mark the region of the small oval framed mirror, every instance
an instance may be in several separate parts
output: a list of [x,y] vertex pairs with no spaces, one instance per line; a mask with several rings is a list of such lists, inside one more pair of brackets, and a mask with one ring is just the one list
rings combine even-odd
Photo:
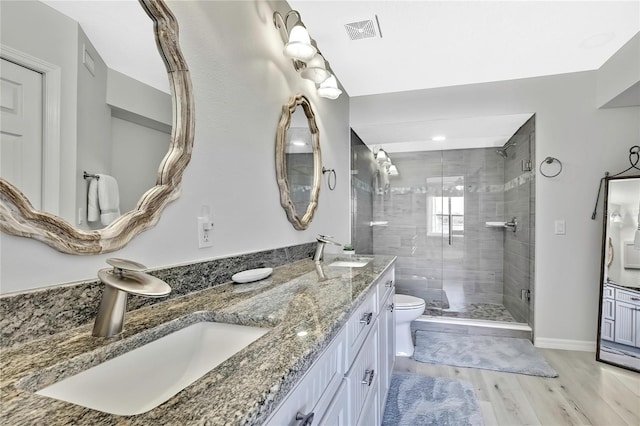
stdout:
[[318,128],[310,102],[305,96],[300,94],[291,97],[288,103],[283,106],[276,137],[276,166],[277,180],[280,192],[280,201],[288,219],[297,230],[303,230],[307,228],[312,220],[317,207],[322,173],[322,167]]

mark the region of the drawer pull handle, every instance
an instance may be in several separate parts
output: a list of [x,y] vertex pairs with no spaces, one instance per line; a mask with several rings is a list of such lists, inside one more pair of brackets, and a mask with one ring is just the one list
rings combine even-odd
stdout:
[[306,415],[299,412],[297,412],[295,420],[300,421],[299,426],[311,426],[313,422],[314,416],[314,412],[312,412]]
[[393,280],[389,280],[385,283],[385,287],[388,287],[389,288],[393,286]]
[[388,305],[388,309],[392,312],[393,312],[395,305],[394,307],[394,303],[392,303]]
[[372,369],[370,370],[365,370],[365,373],[362,381],[361,382],[362,384],[366,384],[367,386],[371,386],[371,384],[372,384],[375,372],[376,371]]
[[636,297],[631,297],[630,300],[635,301],[640,301],[640,298]]
[[371,321],[373,314],[374,313],[364,313],[362,317],[359,322],[362,324],[364,324],[369,325]]

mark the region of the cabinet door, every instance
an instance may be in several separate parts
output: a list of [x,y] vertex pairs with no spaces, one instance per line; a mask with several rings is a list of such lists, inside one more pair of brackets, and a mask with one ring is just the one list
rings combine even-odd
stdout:
[[603,299],[603,310],[602,314],[603,318],[613,320],[615,315],[614,308],[615,310],[614,300],[612,299]]
[[319,426],[349,426],[348,399],[346,383],[343,381],[330,404],[324,416],[319,422]]
[[635,305],[625,302],[615,301],[615,342],[627,345],[635,346],[636,342],[635,339],[636,329],[635,318]]
[[635,344],[632,346],[639,347],[640,349],[640,311],[636,306],[636,309],[634,313],[635,321]]
[[365,401],[368,401],[368,396],[378,388],[379,363],[378,354],[379,347],[378,320],[376,320],[374,327],[368,335],[353,364],[350,370],[346,376],[348,387],[349,398],[350,424],[356,424],[357,420],[363,412]]
[[602,321],[601,334],[601,339],[609,340],[610,341],[614,341],[614,326],[615,322],[611,320],[607,319],[603,319]]
[[359,426],[371,426],[380,425],[381,414],[379,408],[380,405],[379,390],[377,385],[372,391],[367,400],[357,424]]

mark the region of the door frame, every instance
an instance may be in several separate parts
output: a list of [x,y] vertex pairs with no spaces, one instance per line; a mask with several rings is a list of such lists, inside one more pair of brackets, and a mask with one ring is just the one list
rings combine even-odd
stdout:
[[0,43],[0,57],[16,64],[32,70],[41,74],[43,82],[43,115],[42,164],[43,168],[42,179],[42,210],[59,216],[60,208],[60,150],[61,139],[60,135],[61,117],[61,68],[43,60]]

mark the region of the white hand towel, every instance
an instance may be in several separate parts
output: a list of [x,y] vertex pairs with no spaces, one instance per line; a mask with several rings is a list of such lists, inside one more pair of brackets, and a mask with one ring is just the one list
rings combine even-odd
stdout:
[[109,175],[103,174],[99,174],[98,185],[98,197],[100,212],[100,220],[103,225],[108,225],[120,216],[119,201],[119,191],[118,184],[115,178]]
[[100,213],[98,197],[98,179],[92,178],[89,182],[88,194],[87,209],[87,222],[93,222],[98,221],[100,217]]

